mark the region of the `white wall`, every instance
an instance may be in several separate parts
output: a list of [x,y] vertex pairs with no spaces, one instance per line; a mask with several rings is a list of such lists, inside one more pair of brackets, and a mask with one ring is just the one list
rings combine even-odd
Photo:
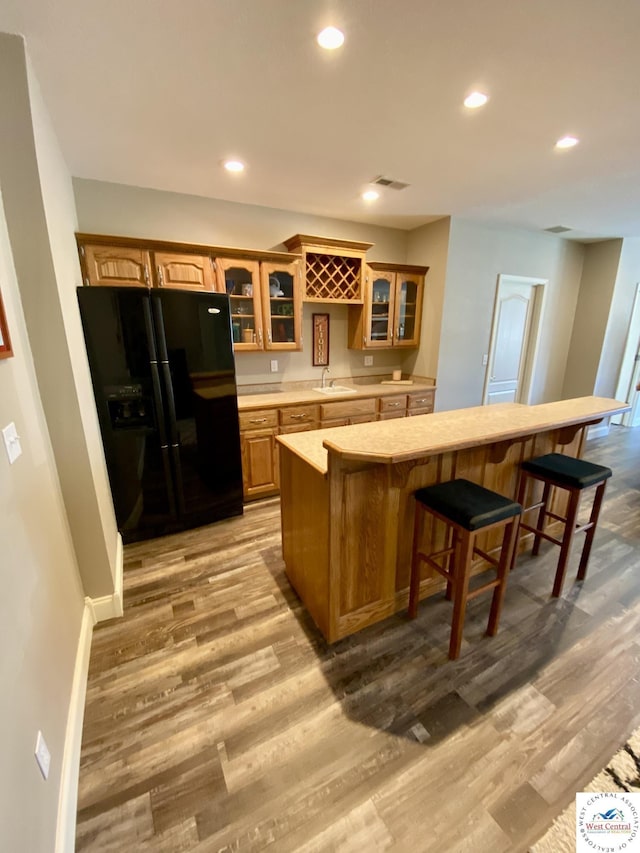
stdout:
[[[369,242],[374,244],[367,254],[367,259],[399,263],[407,262],[407,233],[403,231],[308,215],[282,210],[89,180],[74,179],[73,184],[81,232],[203,243],[210,245],[286,251],[282,241],[298,233]],[[239,384],[305,380],[317,378],[321,370],[311,365],[311,316],[313,312],[330,314],[330,368],[333,376],[363,376],[391,371],[395,366],[405,369],[412,355],[409,351],[375,351],[373,368],[364,368],[362,352],[347,350],[347,306],[306,303],[303,309],[303,353],[237,353],[236,365]],[[269,372],[272,358],[278,361],[278,373]]]
[[539,354],[532,378],[531,404],[550,401],[562,398],[562,385],[582,266],[583,246],[554,236],[507,228],[495,228],[456,218],[451,221],[445,293],[437,376],[438,383],[437,408],[442,410],[481,405],[485,368],[482,364],[483,354],[488,353],[496,287],[499,274],[519,275],[548,279],[541,323]]
[[[0,204],[0,284],[15,356],[0,362],[0,426],[15,422],[24,453],[11,467],[2,446],[0,450],[0,526],[2,595],[0,599],[0,756],[0,850],[38,852],[53,851],[67,717],[84,601],[74,550],[37,383],[6,226],[4,207]],[[44,781],[33,757],[37,730],[41,729],[51,752],[51,767],[48,781]]]

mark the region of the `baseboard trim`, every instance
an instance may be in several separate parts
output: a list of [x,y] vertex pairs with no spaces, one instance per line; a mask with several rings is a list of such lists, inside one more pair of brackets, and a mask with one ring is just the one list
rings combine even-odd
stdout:
[[95,623],[91,601],[86,598],[76,656],[63,753],[55,849],[55,853],[72,853],[75,849],[75,838],[79,769],[84,711],[93,627]]
[[605,436],[609,434],[609,422],[607,421],[606,423],[602,423],[588,427],[586,439],[587,441],[592,439]]
[[109,619],[121,617],[123,614],[123,544],[121,535],[118,533],[114,585],[114,592],[109,595],[91,599],[87,599],[92,610],[94,622],[101,622]]

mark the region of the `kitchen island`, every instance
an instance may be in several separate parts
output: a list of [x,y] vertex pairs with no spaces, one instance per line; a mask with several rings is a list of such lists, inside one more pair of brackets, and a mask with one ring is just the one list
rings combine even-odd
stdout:
[[[282,538],[287,576],[325,638],[332,643],[407,607],[413,531],[414,492],[420,488],[460,476],[514,499],[520,462],[542,454],[556,452],[581,457],[588,427],[629,408],[624,402],[598,397],[585,397],[540,405],[500,404],[279,436]],[[444,580],[426,566],[420,584],[421,599],[442,590]],[[423,546],[434,550],[444,545],[442,526],[436,522],[425,526]],[[497,547],[496,532],[480,537],[479,546],[488,552]]]

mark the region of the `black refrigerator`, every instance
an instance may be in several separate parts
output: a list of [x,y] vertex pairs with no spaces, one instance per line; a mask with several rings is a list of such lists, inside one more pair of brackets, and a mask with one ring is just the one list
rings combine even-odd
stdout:
[[228,298],[225,294],[118,287],[79,287],[78,299],[117,522],[125,543],[183,530],[242,513],[242,480],[236,379]]

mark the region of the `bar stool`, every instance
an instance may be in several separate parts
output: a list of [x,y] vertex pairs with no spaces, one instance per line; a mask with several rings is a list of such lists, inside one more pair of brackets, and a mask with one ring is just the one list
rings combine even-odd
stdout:
[[[574,533],[586,531],[577,577],[578,580],[585,580],[588,562],[607,481],[613,473],[610,468],[558,453],[550,453],[521,463],[518,501],[523,505],[523,515],[535,509],[540,509],[535,526],[521,522],[521,528],[534,533],[533,556],[538,555],[541,539],[545,539],[561,547],[557,566],[552,595],[558,598],[561,594]],[[582,493],[591,486],[596,488],[589,521],[581,526],[576,523]],[[549,509],[555,488],[565,490],[569,493],[566,517],[559,515]],[[530,505],[525,505],[525,495],[529,478],[540,481],[544,484],[542,499]],[[564,526],[561,538],[556,538],[545,531],[547,517],[561,522]]]
[[[459,658],[467,601],[490,589],[494,589],[487,633],[490,637],[496,634],[508,577],[518,533],[518,524],[522,508],[518,503],[465,479],[457,479],[416,490],[415,495],[416,502],[408,616],[413,619],[417,615],[420,581],[420,567],[423,560],[447,580],[446,598],[450,600],[453,596],[453,610],[449,652],[449,659]],[[429,513],[447,525],[448,547],[425,555],[420,549],[420,532],[425,513]],[[497,570],[497,578],[470,591],[469,584],[474,554],[479,554]],[[481,550],[475,545],[477,533],[505,527],[499,558],[497,559]],[[435,561],[445,558],[442,565]]]

